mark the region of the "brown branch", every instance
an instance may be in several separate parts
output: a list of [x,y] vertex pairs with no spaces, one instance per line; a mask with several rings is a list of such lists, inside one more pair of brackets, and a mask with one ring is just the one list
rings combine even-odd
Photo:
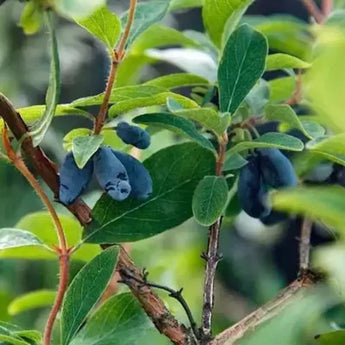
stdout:
[[49,315],[46,325],[44,335],[44,345],[50,345],[53,327],[58,313],[61,307],[68,283],[68,272],[70,253],[67,246],[67,242],[61,222],[51,202],[46,194],[41,187],[37,180],[29,170],[22,159],[13,149],[8,136],[7,127],[4,127],[2,134],[2,140],[4,148],[10,161],[21,173],[31,185],[46,207],[51,216],[57,232],[59,242],[59,246],[57,249],[59,256],[59,269],[60,273],[59,280],[59,286],[56,299]]
[[296,82],[296,87],[294,91],[289,99],[285,101],[285,104],[290,105],[295,105],[300,103],[302,98],[302,71],[303,70],[299,69]]
[[323,14],[316,4],[314,0],[301,0],[301,1],[311,16],[315,19],[317,23],[322,23],[324,20],[324,16]]
[[123,33],[120,41],[117,47],[111,54],[111,64],[108,79],[105,90],[104,95],[103,101],[98,114],[95,118],[94,127],[94,134],[100,134],[101,131],[105,122],[106,115],[113,86],[115,82],[119,64],[121,63],[124,58],[125,54],[125,49],[129,36],[131,27],[133,23],[137,2],[137,0],[130,0],[130,4],[127,22]]
[[[202,320],[202,325],[203,343],[207,344],[212,339],[212,313],[214,305],[214,284],[217,266],[220,259],[220,256],[218,252],[219,244],[219,237],[222,219],[222,217],[219,217],[216,222],[209,227],[209,234],[207,250],[202,256],[206,261],[205,275],[204,284]],[[222,169],[225,158],[226,147],[228,142],[228,138],[225,132],[219,141],[218,153],[218,157],[216,165],[216,176],[222,176]]]
[[[161,327],[159,329],[165,328],[163,333],[173,342],[177,340],[181,342],[174,342],[180,345],[185,344],[182,340],[183,337],[187,337],[187,331],[181,326],[177,322],[171,314],[165,307],[163,302],[153,293],[149,287],[146,287],[144,291],[139,290],[138,284],[129,280],[127,284],[140,302],[148,315],[151,319],[158,320],[156,325]],[[54,163],[47,158],[39,146],[33,147],[30,136],[26,136],[22,143],[22,148],[33,164],[37,172],[47,184],[54,194],[58,196],[59,184],[57,170]],[[21,117],[15,110],[10,101],[0,93],[0,114],[3,118],[14,135],[19,141],[28,131],[27,127]],[[83,201],[79,200],[68,208],[84,226],[89,223],[91,218],[91,211]],[[118,264],[124,270],[139,272],[139,270],[129,258],[121,251]]]
[[307,271],[305,274],[294,281],[284,289],[273,299],[247,316],[234,325],[217,335],[215,339],[209,345],[233,345],[249,331],[253,331],[264,322],[271,319],[277,315],[299,297],[302,297],[305,289],[313,286],[322,279],[318,274]]
[[190,344],[191,340],[186,329],[181,325],[178,322],[165,306],[162,300],[154,293],[150,287],[141,283],[145,278],[140,270],[134,264],[123,248],[121,248],[120,251],[119,259],[117,268],[121,276],[122,282],[128,286],[133,294],[138,300],[149,317],[159,331],[161,333],[168,337],[175,345],[183,345]]
[[300,241],[299,251],[300,259],[299,268],[300,266],[300,272],[304,272],[308,270],[309,269],[310,253],[310,240],[312,228],[312,221],[306,218],[304,218],[302,223]]

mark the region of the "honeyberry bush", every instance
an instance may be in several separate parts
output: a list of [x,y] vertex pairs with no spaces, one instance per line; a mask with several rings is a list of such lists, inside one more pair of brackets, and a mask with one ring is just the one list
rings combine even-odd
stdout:
[[[17,4],[19,23],[26,35],[38,35],[42,30],[51,56],[45,104],[18,107],[1,93],[2,160],[18,169],[45,204],[47,210],[23,215],[19,223],[0,230],[0,255],[5,264],[10,259],[54,261],[60,272],[49,277],[59,289],[36,289],[2,304],[4,318],[0,325],[0,344],[236,344],[292,344],[343,344],[345,340],[343,300],[343,244],[345,193],[341,178],[342,168],[345,164],[344,143],[344,55],[345,51],[343,2],[323,1],[313,7],[307,6],[311,20],[305,22],[291,16],[253,16],[245,14],[253,0],[174,0],[128,1],[129,10],[123,13],[111,11],[112,5],[99,1],[31,1]],[[240,311],[225,319],[213,313],[214,276],[222,250],[228,246],[227,237],[219,235],[234,225],[257,231],[286,231],[300,225],[299,246],[300,267],[295,272],[296,279],[274,299],[275,289],[264,285],[269,274],[262,274],[262,281],[246,288],[262,293],[255,302],[269,302],[241,321]],[[59,24],[63,19],[83,29],[100,44],[109,58],[108,77],[104,92],[60,103],[61,71],[64,67],[59,48]],[[41,150],[51,132],[52,120],[70,121],[71,115],[83,117],[84,127],[75,126],[63,138],[55,138],[53,146],[63,146],[65,151],[59,162],[47,159]],[[164,18],[177,11],[186,11],[195,7],[200,8],[205,32],[179,31],[163,23]],[[238,248],[248,255],[247,265],[221,271],[224,281],[267,269],[251,259],[241,244]],[[5,322],[8,315],[35,314],[35,309],[44,307],[48,310],[38,330],[27,330],[28,319],[17,317],[17,324]],[[310,230],[333,232],[334,243],[316,249],[309,264],[310,234]],[[165,285],[154,282],[146,272],[127,262],[131,241],[151,249],[144,252],[153,259],[134,254],[136,266],[145,267]],[[146,79],[144,69],[162,62],[175,66],[179,72]],[[188,243],[178,242],[184,249],[167,251],[165,244],[149,238],[171,229],[166,241],[180,237]],[[185,233],[189,228],[202,234],[202,243],[191,250]],[[225,314],[237,305],[227,303],[230,297],[216,293]],[[98,183],[97,193],[89,196],[87,187],[94,175]],[[162,290],[154,301],[148,299],[151,289]],[[173,269],[180,272],[179,287],[172,274]],[[152,310],[158,305],[164,309],[158,318]],[[9,0],[0,9],[5,12],[11,5]],[[91,213],[80,198],[86,197]],[[178,290],[183,285],[187,294]],[[327,280],[318,272],[326,273]]]

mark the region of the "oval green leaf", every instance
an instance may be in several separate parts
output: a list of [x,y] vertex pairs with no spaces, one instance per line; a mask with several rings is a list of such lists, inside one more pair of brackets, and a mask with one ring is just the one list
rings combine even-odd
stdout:
[[103,141],[103,135],[93,135],[91,136],[80,136],[73,139],[72,144],[72,150],[75,162],[79,169],[82,169],[93,155],[99,148]]
[[30,232],[17,229],[9,228],[0,229],[0,251],[7,249],[14,248],[30,246],[36,246],[45,247],[46,250],[49,250],[49,247],[44,246],[44,243],[40,239]]
[[56,295],[56,290],[37,290],[39,291],[30,292],[26,294],[20,296],[16,298],[9,304],[8,309],[8,313],[13,316],[17,315],[23,312],[34,309],[39,308],[51,306],[54,302]]
[[111,12],[106,5],[99,8],[95,11],[89,16],[85,18],[81,19],[76,19],[75,22],[84,28],[94,36],[103,42],[109,50],[113,49],[120,35],[121,31],[121,23],[119,19],[116,14]]
[[279,53],[275,54],[272,54],[267,56],[266,62],[266,66],[265,70],[270,71],[282,69],[290,69],[288,68],[297,69],[305,69],[310,68],[311,64],[296,57],[291,55]]
[[111,247],[98,255],[90,262],[83,267],[75,277],[69,287],[65,295],[61,311],[61,343],[65,345],[69,344],[72,339],[75,335],[87,316],[100,298],[113,274],[117,260],[118,248],[116,247]]
[[195,143],[185,143],[163,149],[149,157],[144,163],[151,175],[153,183],[153,194],[148,200],[140,201],[130,198],[118,203],[105,194],[97,203],[93,211],[93,223],[85,229],[84,240],[93,243],[114,243],[135,241],[153,236],[181,224],[192,216],[192,199],[195,188],[201,179],[205,176],[215,172],[215,157],[212,152]]
[[220,108],[222,112],[229,112],[233,114],[250,91],[263,74],[264,70],[268,47],[266,39],[262,34],[252,28],[248,25],[244,24],[234,31],[227,41],[218,70],[218,77],[220,104]]
[[131,293],[124,293],[112,297],[103,304],[90,318],[82,329],[72,341],[70,345],[102,345],[106,344],[119,345],[131,345],[153,327],[152,323],[146,315],[139,303]]
[[133,119],[133,122],[143,124],[149,125],[153,125],[161,128],[171,130],[188,138],[198,143],[202,146],[213,151],[215,150],[211,142],[202,135],[198,131],[193,123],[187,119],[179,116],[166,113],[155,113],[151,114],[145,114],[137,117]]
[[283,133],[269,132],[252,141],[247,141],[241,142],[236,145],[229,150],[228,151],[228,155],[240,152],[246,150],[256,148],[262,148],[269,147],[292,151],[302,151],[304,147],[303,142],[299,139],[290,135],[284,134]]
[[345,330],[338,330],[331,332],[322,334],[315,336],[315,338],[318,344],[323,345],[343,345],[345,342]]
[[332,186],[328,187],[299,187],[280,191],[272,194],[271,197],[271,201],[274,208],[285,211],[306,216],[308,218],[323,222],[327,225],[333,227],[338,230],[345,230],[345,222],[343,217],[345,206],[345,188],[338,186]]
[[193,214],[197,222],[202,225],[208,226],[214,223],[222,213],[226,205],[228,197],[228,186],[225,177],[209,176],[205,176],[199,183],[195,191],[192,204]]

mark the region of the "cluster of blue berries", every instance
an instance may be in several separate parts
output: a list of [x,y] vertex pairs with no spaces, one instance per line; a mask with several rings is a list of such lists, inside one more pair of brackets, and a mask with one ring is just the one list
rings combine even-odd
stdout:
[[270,189],[276,189],[296,186],[298,182],[294,169],[289,159],[277,149],[267,148],[263,149],[257,149],[253,155],[248,159],[248,163],[240,172],[238,184],[238,197],[243,210],[249,215],[260,220],[267,225],[271,225],[286,219],[287,215],[281,212],[273,211],[266,201],[267,194]]
[[[87,187],[94,172],[101,188],[107,192],[109,196],[118,201],[122,201],[129,196],[139,199],[146,199],[152,194],[152,180],[149,173],[142,163],[133,157],[123,152],[115,150],[106,146],[102,146],[97,151],[82,169],[79,169],[75,162],[72,152],[68,153],[60,169],[60,177],[59,198],[62,203],[66,205],[72,204],[83,192]],[[133,126],[121,121],[116,128],[117,134],[124,143],[143,149],[147,148],[150,144],[150,136],[148,132],[137,126]]]

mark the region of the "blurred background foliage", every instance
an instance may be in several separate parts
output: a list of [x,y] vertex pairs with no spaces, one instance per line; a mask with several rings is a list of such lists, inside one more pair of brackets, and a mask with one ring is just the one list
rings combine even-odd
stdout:
[[[298,270],[298,238],[302,220],[294,217],[290,221],[269,228],[242,213],[238,215],[232,211],[224,222],[221,237],[221,251],[224,257],[219,266],[216,290],[215,323],[216,331],[220,331],[270,299],[282,288],[295,278]],[[307,298],[292,305],[278,317],[264,324],[253,336],[249,335],[240,344],[273,345],[315,345],[314,336],[319,333],[345,326],[345,309],[343,305],[345,281],[345,252],[344,237],[321,225],[314,225],[312,240],[315,265],[324,269],[330,276],[330,284],[312,291]],[[131,254],[137,264],[148,269],[150,280],[175,288],[184,287],[184,294],[194,313],[196,319],[200,319],[202,295],[203,265],[200,255],[206,246],[207,232],[193,221],[188,221],[176,229],[131,245]],[[23,4],[10,0],[0,8],[0,90],[9,97],[18,108],[34,104],[44,104],[49,65],[45,29],[34,35],[25,35],[18,24]],[[62,73],[62,90],[61,103],[67,103],[77,98],[102,92],[107,74],[108,58],[102,46],[80,27],[60,17],[57,33],[59,44]],[[48,257],[44,260],[12,260],[10,251],[0,261],[0,320],[17,323],[26,328],[36,328],[42,330],[47,316],[47,308],[19,312],[14,308],[7,309],[14,298],[28,292],[43,289],[55,289],[57,282],[57,264]],[[15,226],[25,214],[42,211],[42,205],[25,181],[13,167],[0,162],[0,227]],[[302,23],[308,20],[308,15],[299,0],[257,0],[250,8],[245,21],[259,25],[264,29],[266,15],[289,15],[291,20]],[[91,123],[79,117],[56,118],[42,145],[52,160],[60,162],[64,155],[62,137],[75,127],[90,127]],[[162,62],[140,68],[140,63],[149,58],[134,54],[128,66],[124,66],[119,76],[118,85],[148,80],[160,75],[179,71],[178,67]],[[266,31],[271,42],[275,42],[276,51],[288,52],[293,55],[306,58],[311,38],[307,32],[298,37],[286,21],[285,36],[281,39]],[[181,10],[168,15],[164,20],[165,25],[182,30],[203,31],[200,8],[188,10]],[[320,62],[319,71],[310,77],[320,83],[328,74],[330,85],[333,77],[326,72],[345,73],[344,62],[338,58],[339,49],[344,52],[343,40]],[[338,93],[342,85],[333,85],[325,97],[323,92],[315,95],[321,108],[332,94],[335,112],[343,111],[344,96]],[[144,158],[161,148],[179,140],[172,133],[162,132],[153,136],[153,143]],[[166,339],[154,331],[139,341],[138,345],[155,344],[159,345],[168,344]],[[334,164],[329,182],[345,185],[344,169]],[[181,320],[186,321],[184,313],[175,301],[160,293],[169,307]],[[110,8],[120,14],[129,6],[126,0],[109,1]],[[34,228],[35,218],[43,215],[39,213],[20,221],[19,228]],[[91,190],[86,199],[92,205],[99,195],[99,191]],[[71,269],[72,275],[81,267],[82,261],[74,260]],[[85,253],[91,256],[98,251],[93,247]],[[70,231],[78,231],[78,225],[74,224]],[[328,63],[329,59],[334,62],[330,70]],[[281,76],[275,72],[269,76],[274,77]],[[60,213],[65,214],[64,209],[58,206]],[[86,260],[81,252],[79,259]]]

